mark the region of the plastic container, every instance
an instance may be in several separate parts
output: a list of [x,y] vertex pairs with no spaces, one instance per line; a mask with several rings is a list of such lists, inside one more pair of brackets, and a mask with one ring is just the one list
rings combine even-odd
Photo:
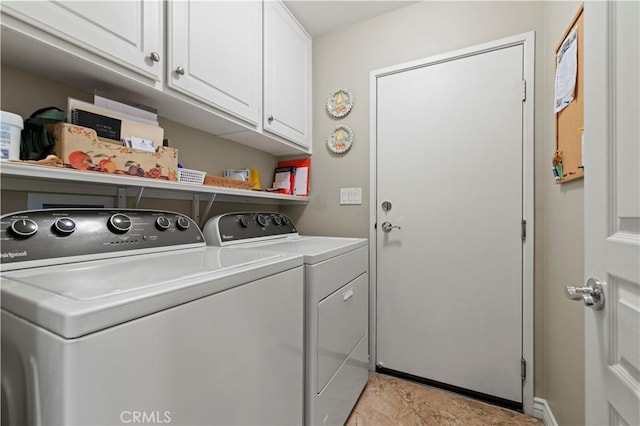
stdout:
[[228,169],[224,171],[224,177],[233,179],[240,180],[248,181],[250,176],[250,171],[249,169],[245,169],[233,170]]
[[179,168],[178,171],[178,182],[197,184],[202,185],[206,176],[206,172],[191,169]]
[[0,111],[0,160],[6,161],[9,160],[20,160],[20,148],[21,132],[23,128],[23,121],[22,117],[16,114],[4,111]]

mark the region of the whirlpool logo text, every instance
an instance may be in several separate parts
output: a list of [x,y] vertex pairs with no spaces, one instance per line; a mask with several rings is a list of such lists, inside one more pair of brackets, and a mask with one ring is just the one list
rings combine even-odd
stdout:
[[2,252],[1,254],[1,258],[4,259],[13,259],[17,257],[25,257],[27,256],[27,252],[26,250],[24,251],[19,251],[21,252],[16,251],[12,252]]

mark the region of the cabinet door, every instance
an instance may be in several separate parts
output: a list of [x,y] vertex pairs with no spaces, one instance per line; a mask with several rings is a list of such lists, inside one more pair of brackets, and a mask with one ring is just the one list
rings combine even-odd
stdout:
[[265,45],[264,66],[264,129],[306,147],[310,147],[311,115],[311,38],[280,1],[267,1],[264,5],[264,41]]
[[257,125],[260,119],[262,55],[262,2],[258,1],[171,1],[168,12],[169,38],[168,80],[169,87],[200,101],[222,110],[251,123]]
[[[89,58],[93,55],[107,59],[117,65],[122,66],[154,81],[160,81],[163,69],[162,60],[163,3],[155,0],[107,1],[62,1],[18,1],[2,2],[2,12],[28,24],[38,30],[81,48],[87,52]],[[56,40],[45,40],[55,45]]]

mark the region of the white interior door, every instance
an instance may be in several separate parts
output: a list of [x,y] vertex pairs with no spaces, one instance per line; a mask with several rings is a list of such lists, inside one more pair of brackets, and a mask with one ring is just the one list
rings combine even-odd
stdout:
[[586,423],[593,425],[640,425],[640,123],[640,2],[585,2],[585,259],[585,279],[596,277],[603,282],[605,302],[601,310],[585,309],[585,345]]
[[376,90],[377,186],[376,202],[377,300],[377,366],[517,404],[523,401],[522,360],[523,356],[523,285],[524,267],[522,223],[525,214],[525,173],[523,101],[524,45],[512,43],[498,47],[424,61],[378,77]]

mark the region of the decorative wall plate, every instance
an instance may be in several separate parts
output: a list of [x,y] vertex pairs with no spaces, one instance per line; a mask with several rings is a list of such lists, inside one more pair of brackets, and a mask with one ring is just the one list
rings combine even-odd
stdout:
[[349,150],[352,144],[353,140],[353,134],[352,130],[348,127],[343,125],[339,125],[333,130],[332,130],[327,138],[327,145],[330,150],[336,154],[340,154],[344,153]]
[[334,117],[338,118],[346,116],[350,111],[352,107],[353,103],[353,96],[348,89],[337,89],[331,93],[327,102],[326,107],[328,113]]

